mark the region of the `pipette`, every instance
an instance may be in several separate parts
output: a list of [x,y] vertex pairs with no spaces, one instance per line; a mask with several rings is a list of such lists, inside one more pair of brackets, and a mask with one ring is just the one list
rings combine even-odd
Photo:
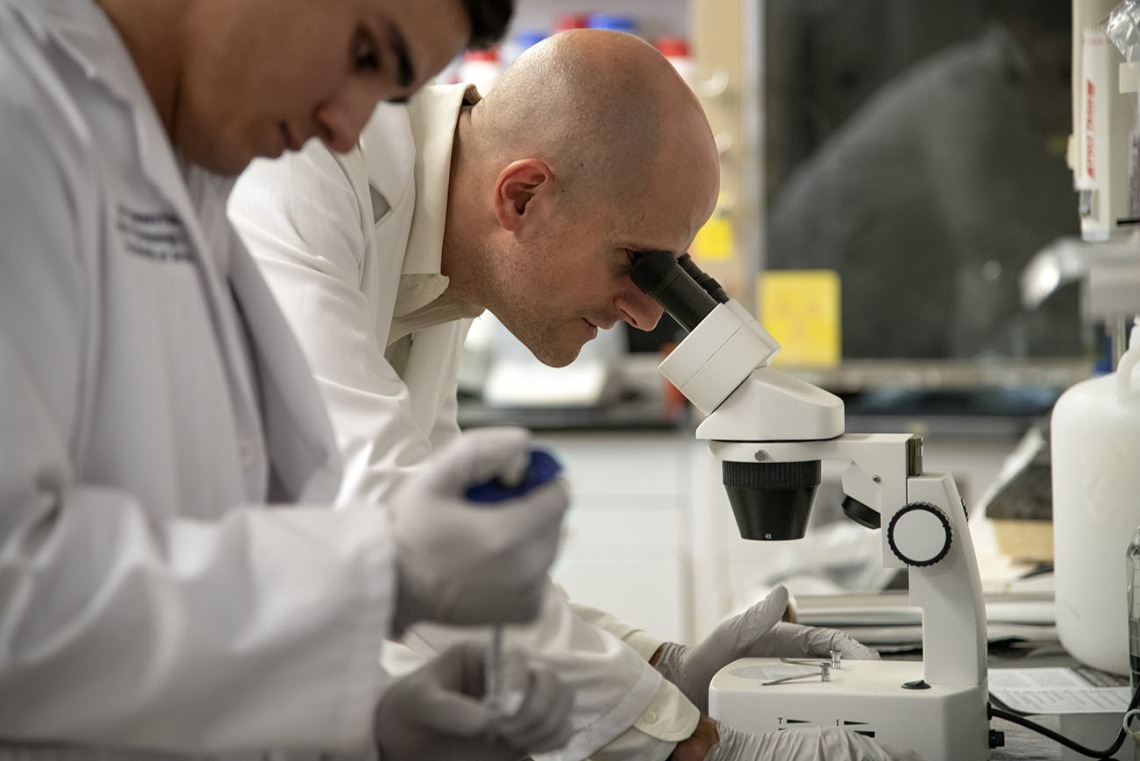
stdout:
[[[492,504],[520,496],[548,482],[560,473],[561,467],[549,453],[540,449],[532,449],[521,454],[493,479],[469,488],[466,493],[468,499],[475,502]],[[517,710],[524,695],[504,695],[502,669],[503,625],[494,625],[485,663],[485,691],[483,702],[489,713],[488,735],[493,739],[497,734],[497,726],[502,717],[511,715]]]

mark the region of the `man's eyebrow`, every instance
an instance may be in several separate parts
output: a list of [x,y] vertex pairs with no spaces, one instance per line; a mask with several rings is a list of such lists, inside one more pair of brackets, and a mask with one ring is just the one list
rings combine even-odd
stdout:
[[409,87],[416,81],[415,68],[408,51],[407,41],[400,30],[394,26],[389,26],[389,41],[397,58],[398,68],[397,85],[405,88]]

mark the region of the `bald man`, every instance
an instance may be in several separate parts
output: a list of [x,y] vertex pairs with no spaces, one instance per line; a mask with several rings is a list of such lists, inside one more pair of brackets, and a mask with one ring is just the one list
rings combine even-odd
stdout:
[[[301,339],[328,403],[346,463],[341,499],[382,498],[414,467],[457,434],[457,359],[471,318],[488,309],[543,362],[556,367],[571,363],[585,343],[621,319],[642,330],[654,327],[662,311],[628,279],[630,260],[638,251],[667,250],[682,255],[713,210],[719,183],[718,157],[707,121],[696,98],[658,51],[634,37],[613,32],[581,31],[559,34],[531,49],[506,70],[485,99],[465,86],[428,88],[405,107],[380,107],[353,152],[339,156],[315,146],[287,160],[254,165],[238,184],[229,209]],[[576,688],[575,734],[564,750],[540,758],[678,760],[891,758],[867,739],[836,729],[758,737],[733,732],[705,717],[708,681],[723,664],[743,655],[818,656],[836,648],[855,658],[874,654],[839,632],[778,623],[787,602],[781,591],[721,628],[695,649],[664,642],[594,609],[573,605],[552,585],[538,623],[507,635]],[[404,641],[426,654],[471,633],[420,626]]]

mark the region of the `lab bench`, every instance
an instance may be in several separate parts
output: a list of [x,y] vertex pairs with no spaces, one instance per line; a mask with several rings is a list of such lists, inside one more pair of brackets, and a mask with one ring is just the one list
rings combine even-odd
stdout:
[[[1003,732],[1005,744],[1001,747],[994,749],[991,761],[1074,761],[1087,758],[1032,730],[1002,718],[991,719],[991,728]],[[1028,720],[1093,749],[1104,749],[1113,742],[1120,728],[1120,717],[1105,715],[1070,715],[1063,721],[1057,714],[1027,715]],[[1032,654],[1024,658],[1007,659],[997,655],[990,655],[989,664],[990,671],[1007,667],[1020,668],[1081,667],[1079,663],[1069,655],[1056,643],[1053,648],[1042,648],[1042,654]],[[1126,737],[1123,746],[1112,758],[1121,761],[1140,759],[1140,745],[1130,737]]]
[[[1076,759],[1085,758],[1072,751],[1067,755],[1061,745],[1021,726],[1000,718],[994,718],[991,723],[992,728],[1001,731],[1005,734],[1005,745],[993,751],[991,761],[1068,761],[1069,757]],[[1054,715],[1028,717],[1033,721],[1053,731],[1063,733],[1059,717]],[[1115,736],[1104,735],[1096,737],[1070,738],[1081,740],[1087,746],[1102,749],[1110,745]],[[1133,759],[1135,741],[1131,738],[1127,738],[1120,752],[1111,758],[1118,759]]]

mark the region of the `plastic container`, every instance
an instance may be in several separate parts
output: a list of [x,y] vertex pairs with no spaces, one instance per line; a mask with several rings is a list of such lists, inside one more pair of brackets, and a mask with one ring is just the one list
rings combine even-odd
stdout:
[[1057,631],[1062,644],[1077,660],[1094,667],[1122,675],[1129,674],[1126,566],[1126,556],[1130,540],[1140,523],[1140,380],[1133,371],[1140,357],[1140,328],[1133,328],[1129,350],[1124,354],[1115,373],[1077,383],[1061,396],[1053,410],[1051,440]]
[[469,50],[464,53],[463,60],[458,72],[459,82],[475,85],[480,94],[484,95],[490,91],[501,70],[498,49],[488,49],[486,50]]
[[434,83],[440,85],[449,85],[458,83],[460,80],[460,73],[464,57],[460,54],[453,58],[451,62],[434,78]]
[[670,62],[686,82],[692,85],[694,74],[694,63],[687,40],[681,37],[663,36],[655,39],[653,44]]
[[623,32],[636,35],[638,33],[638,27],[636,19],[630,16],[605,13],[596,13],[588,16],[587,23],[587,27],[593,29],[602,29]]
[[584,14],[561,14],[556,17],[552,27],[554,32],[567,31],[567,30],[587,28],[589,17]]

